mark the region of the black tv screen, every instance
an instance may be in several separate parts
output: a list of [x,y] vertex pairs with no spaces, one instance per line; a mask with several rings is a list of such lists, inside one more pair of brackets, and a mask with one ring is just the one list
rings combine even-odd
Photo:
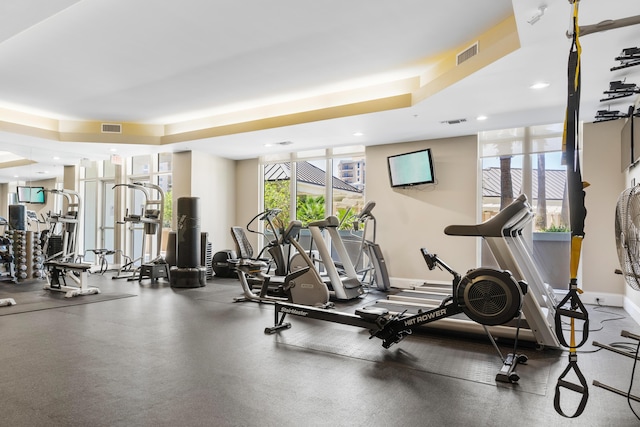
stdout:
[[431,184],[435,182],[434,169],[432,157],[430,148],[417,151],[390,156],[388,158],[388,166],[390,181],[392,187],[404,187],[425,184]]
[[44,187],[35,187],[17,186],[17,192],[18,202],[21,203],[44,204],[46,200],[45,195]]

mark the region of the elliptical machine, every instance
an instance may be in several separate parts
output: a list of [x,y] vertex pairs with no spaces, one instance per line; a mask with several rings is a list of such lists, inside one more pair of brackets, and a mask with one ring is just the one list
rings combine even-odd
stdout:
[[[359,224],[363,224],[362,234],[359,254],[355,264],[356,268],[366,259],[367,264],[363,270],[357,271],[363,274],[361,280],[370,287],[375,283],[378,289],[382,291],[388,291],[390,288],[390,282],[386,263],[380,247],[376,242],[376,220],[374,216],[371,212],[376,205],[375,201],[369,201],[357,216],[354,225],[355,232],[359,230]],[[369,222],[373,223],[372,240],[367,239],[367,232]]]
[[[275,218],[283,211],[280,209],[267,209],[253,217],[247,224],[246,229],[250,232],[262,235],[267,243],[256,256],[257,259],[262,259],[265,252],[268,252],[275,267],[274,274],[277,276],[286,276],[289,271],[289,266],[287,261],[285,261],[284,250],[280,234],[283,232],[281,228],[277,228],[274,223]],[[264,221],[266,224],[264,233],[250,227],[256,220]],[[269,241],[269,236],[265,233],[269,230],[273,233],[273,239]],[[267,273],[270,273],[271,266],[270,264]]]
[[[301,221],[292,221],[277,241],[279,247],[289,244],[293,245],[308,265],[284,276],[282,283],[277,285],[279,293],[275,294],[271,288],[271,277],[268,273],[268,263],[263,260],[250,257],[241,257],[251,252],[245,247],[248,243],[241,227],[231,227],[231,233],[241,258],[228,260],[237,270],[244,296],[239,298],[235,298],[234,302],[248,301],[261,302],[289,302],[305,306],[322,307],[329,307],[329,290],[317,271],[313,266],[313,263],[296,239],[302,226]],[[249,283],[248,278],[253,278],[261,283],[258,295],[253,291]]]
[[[328,278],[332,293],[335,299],[344,301],[358,298],[365,293],[363,285],[359,278],[342,239],[339,234],[338,229],[340,222],[336,216],[329,216],[326,219],[309,223],[308,228],[311,234],[312,240],[310,247],[310,252],[312,252],[313,243],[315,243],[320,259],[322,265]],[[327,230],[331,241],[331,245],[335,251],[340,263],[341,270],[339,273],[336,263],[332,258],[329,248],[325,242],[322,231]]]

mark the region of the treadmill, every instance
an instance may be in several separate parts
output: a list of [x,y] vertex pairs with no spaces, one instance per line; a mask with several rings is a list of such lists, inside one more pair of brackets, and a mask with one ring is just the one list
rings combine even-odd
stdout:
[[[519,323],[513,321],[509,324],[497,327],[488,327],[494,337],[514,338],[519,325],[518,339],[536,343],[540,347],[561,348],[556,335],[554,319],[555,309],[554,303],[555,297],[549,287],[542,280],[531,257],[526,256],[526,248],[522,239],[521,232],[524,227],[532,219],[531,209],[525,195],[521,195],[498,214],[483,223],[475,225],[452,225],[445,228],[445,234],[449,235],[482,237],[486,241],[500,268],[511,272],[515,279],[527,282],[529,289],[523,300],[523,316]],[[413,290],[404,290],[394,295],[389,295],[386,300],[377,301],[376,305],[387,309],[393,313],[403,313],[410,314],[438,306],[442,300],[452,294],[453,290],[451,286],[425,284]],[[429,328],[484,335],[485,331],[483,326],[471,321],[462,314],[449,319],[442,319],[428,325]],[[423,249],[423,257],[427,250]]]

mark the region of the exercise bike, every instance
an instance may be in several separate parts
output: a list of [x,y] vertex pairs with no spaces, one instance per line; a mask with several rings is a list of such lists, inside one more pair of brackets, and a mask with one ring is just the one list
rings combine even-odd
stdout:
[[[302,226],[301,221],[292,221],[279,238],[277,244],[280,247],[291,245],[300,252],[302,257],[306,261],[306,266],[290,273],[283,277],[281,282],[275,284],[275,290],[272,281],[274,277],[268,274],[269,266],[267,261],[249,256],[243,256],[251,253],[246,246],[248,242],[241,227],[232,227],[231,232],[241,258],[227,260],[236,269],[243,291],[243,297],[234,299],[234,302],[246,301],[263,302],[289,302],[297,304],[320,307],[326,307],[330,305],[328,288],[313,265],[311,260],[297,241],[296,237],[299,233]],[[259,290],[256,294],[248,281],[260,283]]]
[[[388,348],[402,340],[420,326],[458,314],[463,313],[472,320],[484,326],[492,326],[504,324],[520,316],[523,298],[528,288],[525,282],[515,280],[509,271],[486,268],[471,269],[463,277],[436,256],[423,249],[423,254],[430,270],[441,267],[452,274],[452,295],[447,298],[437,307],[408,316],[403,313],[391,315],[387,309],[372,306],[356,309],[355,314],[345,313],[282,302],[275,302],[274,326],[265,328],[265,334],[273,334],[281,330],[290,328],[291,324],[285,321],[287,314],[365,328],[369,330],[370,338],[376,337],[382,340],[382,347]],[[503,362],[503,367],[496,377],[497,382],[518,382],[519,377],[515,371],[517,364],[527,362],[527,356],[512,354],[505,358],[500,355]]]

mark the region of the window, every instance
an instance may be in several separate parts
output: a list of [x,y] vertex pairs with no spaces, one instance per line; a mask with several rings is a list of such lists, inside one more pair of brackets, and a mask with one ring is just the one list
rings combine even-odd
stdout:
[[561,163],[562,137],[562,124],[485,132],[479,134],[482,162],[482,182],[483,220],[490,218],[521,193],[526,195],[535,212],[534,231],[546,231],[552,229],[562,229],[568,226],[566,212],[562,210],[565,197],[566,177],[565,167]]
[[172,169],[172,153],[159,153],[158,156],[158,172],[170,172]]
[[148,175],[151,171],[151,157],[147,155],[142,155],[140,156],[136,156],[132,158],[131,164],[130,175]]
[[[92,250],[105,248],[114,250],[115,244],[114,228],[115,222],[115,203],[113,186],[118,169],[117,165],[108,160],[103,161],[85,161],[81,170],[80,191],[83,209],[83,220],[82,237],[80,241],[79,254],[84,254],[84,261],[89,262],[95,261],[96,257]],[[113,263],[113,257],[109,257],[108,261]]]
[[291,164],[290,162],[287,163],[276,163],[263,165],[263,191],[264,209],[281,209],[282,211],[279,217],[284,224],[288,223],[290,219],[291,189],[290,190]]
[[295,183],[296,205],[296,213],[295,218],[301,221],[304,227],[311,222],[321,220],[327,217],[327,190],[326,181],[328,161],[325,159],[313,161],[300,161],[296,162],[296,178]]
[[[133,259],[147,259],[155,255],[157,241],[155,236],[145,237],[143,223],[127,223],[122,236],[115,224],[122,221],[127,214],[142,215],[144,208],[144,194],[140,191],[135,191],[125,186],[113,187],[117,184],[130,183],[153,183],[159,186],[164,192],[162,241],[164,250],[172,217],[172,200],[171,196],[172,182],[171,168],[172,164],[172,153],[158,153],[160,154],[136,156],[126,159],[126,166],[120,166],[109,161],[99,162],[88,162],[81,168],[82,178],[80,182],[85,207],[84,246],[81,250],[97,248],[113,249]],[[159,194],[153,189],[149,189],[150,198],[155,200]],[[94,260],[94,254],[87,252],[86,261],[90,262]],[[143,239],[148,240],[143,247]]]
[[[533,220],[523,234],[527,240],[532,255],[545,282],[557,288],[565,288],[568,277],[569,234],[568,206],[566,184],[566,167],[561,163],[563,123],[552,125],[484,132],[479,134],[480,154],[482,165],[482,221],[488,220],[522,193],[526,195],[534,213]],[[487,247],[482,245],[482,265],[490,265],[495,263]]]
[[[355,215],[364,204],[365,172],[364,147],[353,148],[354,153],[335,155],[329,150],[316,150],[287,156],[289,161],[271,162],[267,159],[262,159],[263,196],[264,208],[276,208],[284,210],[280,217],[287,222],[291,219],[297,219],[306,224],[312,221],[323,219],[330,215],[334,215],[341,219],[345,217],[347,211]],[[295,208],[293,211],[291,203],[295,199]],[[297,177],[292,182],[291,176]],[[318,158],[319,153],[324,155]]]
[[[299,220],[305,225],[312,221],[321,220],[330,215],[335,215],[341,222],[341,229],[350,228],[352,222],[350,218],[357,214],[364,204],[365,172],[364,147],[343,147],[330,150],[315,150],[299,153],[262,158],[263,200],[265,209],[277,208],[283,210],[279,217],[285,227],[291,219]],[[302,245],[308,240],[304,232],[301,237]],[[295,180],[290,179],[295,176]]]

